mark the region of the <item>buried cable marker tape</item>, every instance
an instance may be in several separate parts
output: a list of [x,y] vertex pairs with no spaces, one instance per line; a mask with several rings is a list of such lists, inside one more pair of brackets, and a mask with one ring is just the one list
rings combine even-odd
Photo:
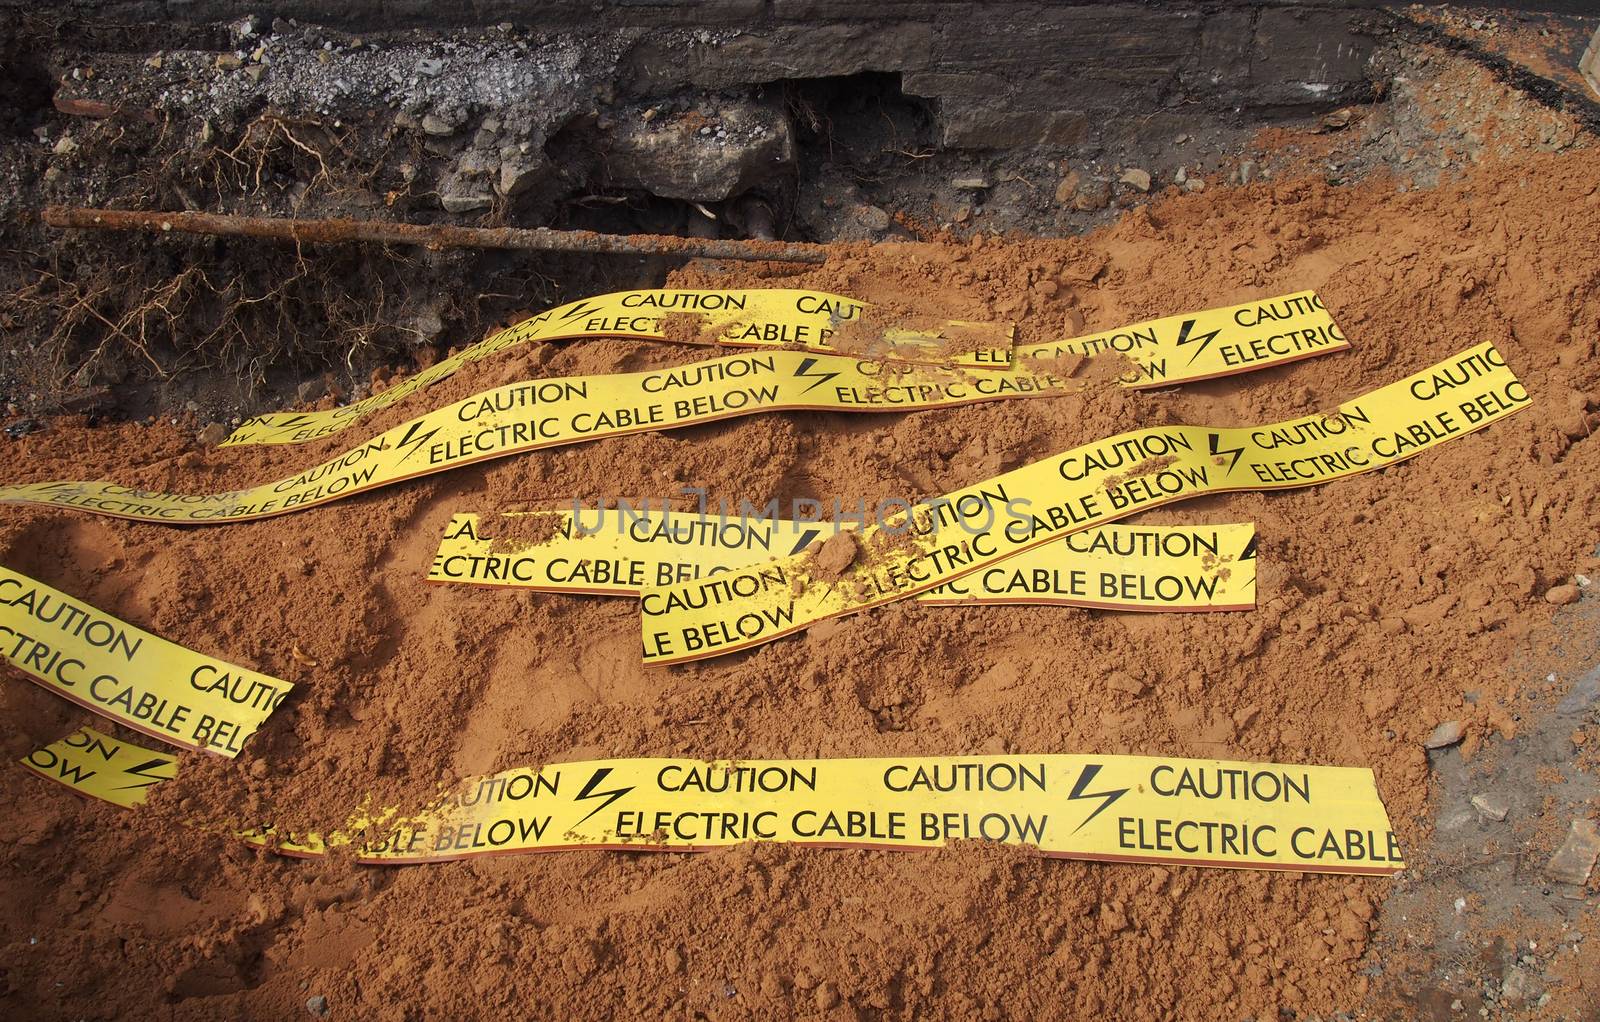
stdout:
[[1150,508],[1204,494],[1301,487],[1383,468],[1484,427],[1526,405],[1529,396],[1493,344],[1485,342],[1414,375],[1341,405],[1337,410],[1257,428],[1168,426],[1137,430],[1074,449],[950,493],[861,532],[853,560],[841,570],[826,572],[808,552],[703,579],[647,590],[641,595],[643,653],[646,663],[680,663],[758,646],[823,620],[903,599],[968,576],[1027,550]]
[[[1315,292],[1305,291],[1227,307],[1157,319],[1061,341],[1035,344],[1012,350],[1010,325],[953,320],[930,329],[886,328],[848,352],[832,341],[837,333],[860,320],[870,305],[838,295],[789,288],[722,291],[655,290],[613,293],[560,306],[508,327],[383,391],[340,408],[320,411],[269,413],[244,421],[223,446],[301,443],[331,435],[474,362],[524,343],[607,337],[666,340],[751,349],[785,349],[883,359],[891,362],[999,370],[1115,351],[1129,361],[1130,369],[1121,382],[1133,388],[1159,387],[1241,373],[1350,347]],[[698,334],[670,328],[670,316],[700,317]]]
[[173,745],[232,758],[292,689],[291,683],[196,652],[117,619],[20,573],[0,567],[0,658],[46,688],[102,716]]
[[[512,512],[500,520],[532,519],[549,528],[550,536],[535,542],[496,541],[478,514],[462,513],[452,517],[428,572],[427,581],[529,589],[542,592],[636,596],[645,588],[704,578],[802,551],[841,528],[827,522],[745,517],[725,518],[690,512],[609,509],[602,511]],[[1099,609],[1173,612],[1245,610],[1255,607],[1256,546],[1254,525],[1240,524],[1165,526],[1111,525],[1087,530],[1012,557],[986,570],[918,595],[919,600],[936,605],[1047,604]]]

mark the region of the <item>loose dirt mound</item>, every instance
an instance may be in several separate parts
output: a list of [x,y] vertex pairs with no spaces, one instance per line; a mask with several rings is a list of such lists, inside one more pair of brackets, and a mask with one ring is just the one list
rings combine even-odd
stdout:
[[[1600,320],[1600,163],[1577,151],[1487,163],[1435,191],[1401,193],[1380,179],[1348,190],[1305,179],[1167,198],[1084,240],[885,245],[844,250],[816,271],[699,265],[678,274],[678,286],[812,286],[914,311],[1018,321],[1021,342],[1314,286],[1354,344],[1353,351],[1257,374],[1151,394],[1119,390],[899,416],[771,415],[515,457],[261,523],[186,531],[12,507],[0,515],[0,561],[162,635],[294,681],[300,688],[234,763],[196,756],[137,813],[89,804],[18,769],[0,771],[5,868],[0,878],[0,1004],[35,1017],[294,1017],[313,996],[348,1018],[513,1013],[520,1016],[1276,1018],[1279,1007],[1319,1016],[1388,995],[1369,988],[1368,933],[1390,881],[1042,861],[1022,852],[970,846],[923,854],[757,847],[699,856],[574,853],[394,869],[284,860],[186,827],[189,816],[246,817],[306,828],[340,823],[354,793],[415,797],[445,778],[556,760],[635,755],[777,757],[1091,751],[1370,766],[1417,869],[1425,872],[1429,773],[1421,742],[1438,721],[1466,720],[1468,751],[1489,732],[1513,733],[1528,679],[1499,666],[1551,643],[1549,589],[1593,569],[1593,508],[1599,496]],[[615,496],[671,496],[687,484],[730,502],[932,495],[1123,429],[1170,422],[1256,423],[1306,414],[1401,377],[1476,342],[1495,341],[1535,398],[1529,411],[1384,472],[1299,492],[1210,497],[1148,516],[1154,522],[1255,520],[1262,540],[1257,613],[1151,616],[1039,608],[929,610],[905,602],[740,655],[668,670],[642,670],[632,602],[424,585],[421,577],[451,514]],[[59,422],[10,446],[10,481],[102,477],[153,488],[206,492],[275,477],[342,449],[352,437],[289,449],[200,450],[177,428]],[[359,426],[364,435],[524,370],[529,376],[631,370],[704,356],[699,349],[596,341],[473,367]],[[8,758],[60,737],[84,716],[51,694],[12,679],[0,687]]]

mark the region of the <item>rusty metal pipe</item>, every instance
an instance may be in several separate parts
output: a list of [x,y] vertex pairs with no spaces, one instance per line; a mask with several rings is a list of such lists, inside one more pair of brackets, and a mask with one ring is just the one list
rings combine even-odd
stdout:
[[827,248],[821,245],[752,240],[701,239],[659,235],[617,235],[543,228],[485,228],[338,219],[294,219],[186,212],[153,212],[55,206],[43,209],[43,222],[57,228],[172,231],[211,236],[247,237],[315,244],[362,242],[419,246],[431,249],[461,248],[542,251],[808,263],[819,264],[827,260]]

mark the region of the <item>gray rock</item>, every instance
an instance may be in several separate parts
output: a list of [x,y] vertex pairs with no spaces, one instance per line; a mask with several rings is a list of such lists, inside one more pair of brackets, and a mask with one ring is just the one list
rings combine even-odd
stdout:
[[328,1013],[328,1003],[326,997],[318,995],[309,998],[306,1003],[306,1009],[312,1014],[320,1018],[325,1017]]
[[524,193],[535,184],[538,178],[539,168],[531,163],[518,160],[507,160],[500,165],[498,187],[500,193],[509,197]]
[[440,196],[440,202],[443,209],[452,213],[465,213],[488,208],[493,205],[493,195],[477,192],[449,192],[441,191]]
[[1128,184],[1142,192],[1148,192],[1151,186],[1151,176],[1147,171],[1137,168],[1129,168],[1120,176],[1119,181],[1123,183]]
[[1600,851],[1600,829],[1593,820],[1579,819],[1571,822],[1567,836],[1545,867],[1545,874],[1552,880],[1565,884],[1580,885],[1586,884]]
[[[604,176],[609,187],[640,188],[659,196],[698,202],[719,202],[785,172],[795,161],[795,147],[788,118],[778,107],[753,102],[728,100],[711,109],[694,110],[692,114],[646,120],[637,115],[621,115],[599,129],[599,143],[604,155]],[[702,132],[714,123],[723,131]]]
[[1539,995],[1537,983],[1527,970],[1516,966],[1509,966],[1503,975],[1500,992],[1502,1001],[1509,1005],[1517,1005],[1522,1004]]
[[1484,818],[1500,822],[1505,820],[1509,814],[1510,806],[1506,799],[1502,796],[1490,793],[1481,793],[1471,797],[1471,804]]
[[1440,723],[1423,742],[1425,749],[1434,750],[1450,747],[1460,742],[1464,735],[1465,731],[1463,723],[1457,720]]
[[421,125],[425,133],[438,137],[447,136],[453,134],[459,125],[459,121],[449,116],[449,114],[429,113],[424,115],[421,121]]
[[474,149],[464,152],[457,161],[456,170],[459,175],[470,176],[476,176],[486,174],[494,164],[491,156],[483,151]]

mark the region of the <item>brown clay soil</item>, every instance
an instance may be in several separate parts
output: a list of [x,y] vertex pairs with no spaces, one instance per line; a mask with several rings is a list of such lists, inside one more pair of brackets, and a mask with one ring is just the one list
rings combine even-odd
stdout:
[[[1401,191],[1382,177],[1346,189],[1303,178],[1165,197],[1086,239],[909,243],[841,249],[821,268],[695,265],[677,275],[680,285],[819,287],[909,310],[1018,321],[1022,341],[1316,287],[1354,344],[1351,352],[1160,393],[1116,390],[905,415],[771,414],[513,457],[260,523],[183,530],[18,507],[0,513],[0,561],[160,634],[294,681],[298,692],[233,763],[193,754],[140,812],[93,804],[18,769],[0,770],[0,1005],[13,1018],[296,1018],[319,996],[335,1017],[1011,1018],[1272,1019],[1358,1012],[1405,1017],[1393,988],[1369,978],[1371,932],[1393,881],[1039,860],[1023,851],[970,846],[926,853],[751,847],[705,854],[561,853],[388,869],[280,858],[182,825],[195,814],[327,828],[365,791],[400,800],[442,780],[523,764],[612,756],[788,757],[1094,751],[1370,766],[1416,870],[1426,870],[1431,780],[1421,742],[1440,720],[1467,722],[1466,752],[1515,729],[1525,682],[1504,666],[1552,643],[1550,589],[1593,571],[1600,426],[1600,161],[1579,149],[1489,160],[1431,191]],[[1158,522],[1255,520],[1261,536],[1260,608],[1250,613],[1155,616],[1044,608],[936,609],[901,603],[739,655],[671,669],[643,670],[631,601],[425,585],[421,578],[450,514],[705,487],[714,498],[871,500],[938,493],[1121,430],[1175,421],[1242,425],[1303,415],[1399,378],[1480,341],[1495,341],[1535,398],[1530,409],[1405,464],[1314,489],[1205,498],[1149,516]],[[703,349],[594,340],[478,364],[327,443],[280,449],[203,450],[187,428],[59,421],[8,446],[7,481],[98,477],[196,493],[277,477],[443,401],[524,376],[629,370],[704,357]],[[13,675],[0,684],[4,757],[14,759],[86,721],[78,709]],[[1577,1019],[1596,1006],[1596,941],[1587,942],[1546,1011]]]

